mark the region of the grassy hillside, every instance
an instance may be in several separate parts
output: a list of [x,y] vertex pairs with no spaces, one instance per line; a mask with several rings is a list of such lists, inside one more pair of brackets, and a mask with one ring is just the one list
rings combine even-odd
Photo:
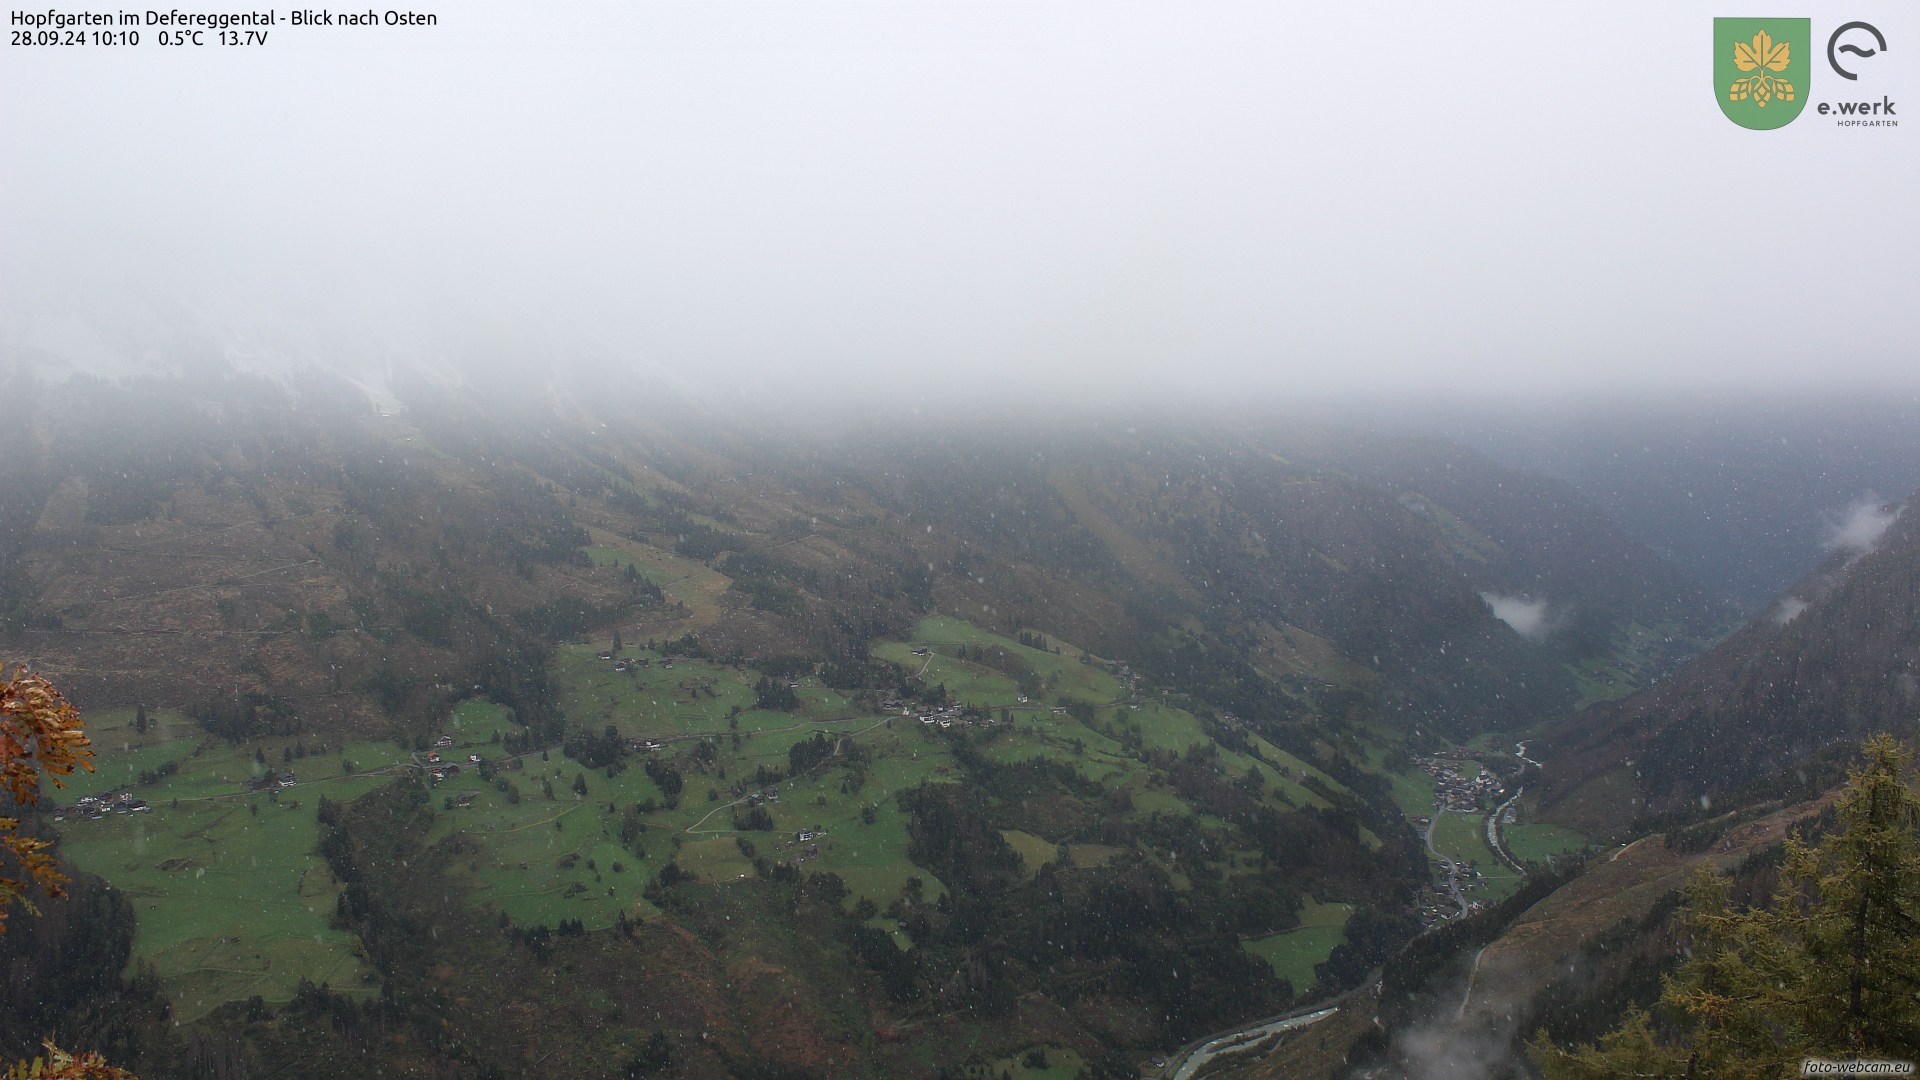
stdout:
[[[367,995],[392,978],[389,945],[362,949],[360,935],[389,933],[363,915],[432,891],[454,901],[463,919],[544,933],[574,925],[589,933],[684,922],[691,889],[765,890],[783,880],[832,882],[821,895],[857,926],[873,925],[902,957],[951,955],[936,913],[1000,897],[968,863],[933,853],[928,815],[960,794],[998,826],[1026,887],[1054,894],[1102,888],[1100,874],[1156,880],[1178,907],[1232,912],[1218,927],[1299,993],[1341,944],[1350,913],[1379,897],[1335,865],[1383,843],[1375,829],[1355,829],[1347,849],[1294,850],[1272,826],[1304,812],[1351,814],[1363,804],[1325,769],[1254,735],[1223,749],[1218,723],[1142,690],[1136,679],[1066,641],[1006,637],[949,616],[922,619],[907,638],[871,647],[880,689],[837,692],[807,673],[774,681],[741,662],[694,657],[623,644],[628,670],[615,671],[604,641],[562,645],[549,673],[566,714],[584,731],[538,746],[509,709],[476,697],[459,702],[444,717],[445,745],[360,742],[337,747],[273,739],[226,744],[175,711],[154,712],[147,732],[134,733],[129,710],[99,712],[100,778],[120,781],[153,809],[61,823],[67,857],[137,900],[136,961],[151,962],[189,1020],[257,994],[271,1004],[292,1002],[303,983]],[[379,843],[414,853],[376,875],[354,862],[344,888],[319,811],[322,797],[343,804],[400,786],[418,792],[417,807]],[[1049,1063],[1036,1077],[1096,1051],[1109,1002],[1090,998],[1070,1023],[1078,1042],[1050,1042]],[[1237,910],[1236,892],[1284,897],[1312,881],[1333,900]],[[247,780],[293,771],[295,785],[248,792]],[[768,685],[792,691],[785,708],[756,707]],[[442,942],[440,955],[457,964],[468,947]],[[945,999],[934,980],[907,998]]]
[[[149,962],[189,1023],[246,1046],[292,1046],[298,1016],[328,1015],[361,1046],[377,1028],[395,1070],[476,1058],[507,1075],[531,1068],[545,1018],[621,1017],[555,1051],[581,1070],[615,1072],[657,1033],[701,1076],[791,1067],[820,1074],[929,1075],[948,1063],[1045,1075],[1119,1051],[1145,1056],[1238,1015],[1354,984],[1417,930],[1416,896],[1430,874],[1408,817],[1430,813],[1435,787],[1413,761],[1454,740],[1524,728],[1603,684],[1621,688],[1659,669],[1654,632],[1681,614],[1626,579],[1651,556],[1597,530],[1561,494],[1466,457],[1444,478],[1281,432],[1101,428],[990,432],[936,426],[809,439],[621,420],[592,428],[440,400],[385,417],[245,383],[210,391],[162,384],[140,399],[80,382],[51,397],[10,469],[30,481],[0,503],[0,643],[66,683],[102,727],[102,773],[150,804],[146,812],[58,822],[68,858],[136,901],[130,970]],[[1492,616],[1482,596],[1538,577],[1592,616],[1569,637],[1529,641]],[[117,438],[86,440],[60,422],[88,412],[135,416]],[[685,1000],[658,996],[658,955],[697,975]],[[1478,837],[1449,828],[1441,841],[1495,873]],[[255,775],[291,770],[293,786],[246,790]],[[156,723],[120,739],[137,701]],[[1563,523],[1557,532],[1520,527],[1529,512]],[[1566,836],[1518,837],[1540,851]]]

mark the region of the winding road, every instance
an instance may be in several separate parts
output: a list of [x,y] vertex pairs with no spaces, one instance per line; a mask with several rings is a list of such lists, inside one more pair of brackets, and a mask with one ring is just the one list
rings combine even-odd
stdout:
[[1200,1069],[1217,1056],[1244,1051],[1266,1038],[1314,1024],[1338,1012],[1338,1006],[1327,1006],[1312,1012],[1276,1018],[1253,1027],[1241,1029],[1206,1040],[1193,1048],[1170,1076],[1172,1080],[1189,1080]]

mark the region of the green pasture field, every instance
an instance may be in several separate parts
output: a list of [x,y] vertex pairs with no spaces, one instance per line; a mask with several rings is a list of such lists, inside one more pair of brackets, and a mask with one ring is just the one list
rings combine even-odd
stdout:
[[453,737],[457,749],[490,744],[496,735],[501,737],[518,730],[510,709],[481,698],[470,698],[455,705],[444,733]]
[[[1268,762],[1288,769],[1293,777],[1315,776],[1331,790],[1351,794],[1346,786],[1324,772],[1309,765],[1294,755],[1279,748],[1261,736],[1253,735],[1250,740]],[[1327,802],[1293,781],[1285,781],[1290,785],[1289,794],[1301,805],[1328,806]]]
[[[496,786],[482,782],[477,770],[466,769],[432,787],[434,819],[425,840],[431,844],[459,834],[478,849],[453,867],[452,874],[465,888],[469,904],[502,912],[523,925],[555,925],[563,919],[578,919],[591,930],[613,925],[621,911],[640,919],[656,913],[639,894],[670,853],[668,842],[649,831],[636,843],[646,859],[619,843],[619,815],[608,811],[609,802],[619,807],[661,795],[641,769],[627,769],[613,781],[556,753],[545,763],[535,753],[522,757],[520,770],[501,768],[495,782],[511,785],[521,793],[517,804]],[[587,778],[589,795],[580,797],[572,787],[575,776]],[[456,800],[470,793],[473,803],[461,808]]]
[[[95,713],[95,777],[82,779],[57,796],[66,805],[78,794],[125,789],[152,806],[149,812],[108,815],[97,822],[69,814],[60,825],[62,857],[126,893],[137,914],[133,959],[149,961],[166,982],[182,1020],[195,1019],[225,1001],[258,995],[271,1002],[289,1001],[302,978],[347,991],[358,990],[366,970],[349,936],[329,927],[340,887],[316,851],[318,798],[349,799],[390,781],[388,770],[407,761],[405,753],[389,743],[359,743],[282,764],[282,752],[296,740],[271,738],[254,744],[228,745],[167,713],[144,737],[116,724],[118,709]],[[267,769],[296,772],[302,781],[292,788],[246,793],[241,784]],[[168,761],[178,763],[178,772],[145,785],[124,781]],[[343,775],[341,760],[355,761],[359,773]],[[255,762],[256,749],[270,764]]]
[[[761,857],[800,859],[806,873],[837,872],[849,886],[849,906],[863,896],[883,906],[899,894],[909,876],[919,876],[930,899],[945,891],[938,881],[906,859],[905,820],[890,797],[894,791],[953,773],[952,761],[942,742],[928,737],[911,718],[860,715],[843,696],[801,679],[802,709],[792,714],[751,709],[758,672],[694,660],[678,660],[673,671],[663,670],[658,655],[628,647],[622,654],[653,657],[655,663],[630,675],[613,672],[597,646],[565,646],[557,664],[563,706],[571,716],[613,723],[624,737],[670,738],[692,734],[715,734],[715,758],[710,776],[683,771],[686,785],[678,811],[659,811],[645,819],[650,832],[683,833],[683,851],[698,838],[719,839],[740,858],[733,837],[744,834]],[[844,773],[832,760],[808,775],[781,782],[778,801],[764,804],[775,829],[736,834],[734,785],[750,787],[757,765],[786,770],[789,747],[818,731],[831,739],[854,738],[867,750],[870,761],[862,789],[841,791]],[[808,856],[796,834],[823,827],[817,856]],[[737,718],[740,744],[736,749],[727,715],[736,704],[744,708]],[[681,859],[680,866],[710,881],[728,880]],[[650,839],[647,877],[665,864]],[[574,881],[544,885],[543,896],[566,891]],[[623,806],[640,800],[620,791],[612,799]],[[632,767],[610,786],[645,773]],[[875,823],[862,822],[862,809],[874,806]],[[686,742],[670,742],[664,754],[686,749]],[[709,787],[721,794],[715,801],[705,799]],[[603,813],[608,797],[594,794]]]
[[[661,585],[682,578],[693,572],[693,567],[669,567],[660,564],[665,560],[643,557],[639,554],[625,548],[603,545],[593,545],[585,549],[588,559],[597,566],[609,565],[623,567],[632,566],[640,576],[656,585]],[[698,564],[692,564],[700,570],[708,569]]]
[[1059,846],[1033,834],[1018,830],[1001,830],[1001,835],[1021,857],[1026,875],[1030,878],[1037,874],[1041,866],[1054,860],[1058,853]]
[[1103,866],[1126,850],[1112,845],[1087,843],[1069,845],[1069,854],[1074,866],[1081,869]]
[[[922,880],[925,898],[933,901],[946,892],[945,886],[932,873],[915,865],[907,857],[906,815],[890,802],[882,806],[873,825],[862,824],[857,815],[828,826],[828,836],[822,840],[818,868],[840,874],[849,888],[849,906],[864,896],[883,908],[903,891],[910,876]],[[810,860],[805,864],[810,873],[816,860]]]
[[698,622],[703,614],[710,618],[715,611],[716,600],[731,584],[730,578],[699,560],[685,558],[668,550],[637,542],[601,529],[592,528],[588,531],[594,543],[585,549],[590,560],[600,565],[633,565],[640,574],[660,587],[669,599],[686,605]]
[[[930,686],[943,685],[955,701],[989,706],[994,709],[1019,707],[1018,693],[1012,680],[1000,673],[984,666],[935,653],[929,656],[914,656],[911,645],[893,642],[882,642],[869,649],[873,657],[899,665],[910,679]],[[1040,710],[1035,703],[1030,703],[1015,715],[1031,715]]]
[[1525,879],[1524,875],[1514,870],[1503,861],[1495,858],[1488,862],[1482,862],[1479,866],[1482,875],[1481,884],[1468,896],[1490,903],[1504,899],[1517,891]]
[[[1087,1062],[1072,1048],[1048,1044],[1040,1047],[1048,1061],[1045,1068],[1033,1068],[1025,1064],[1026,1051],[997,1060],[978,1073],[980,1077],[995,1080],[1010,1077],[1014,1080],[1071,1080],[1083,1074]],[[970,1076],[963,1068],[961,1076]]]
[[1064,715],[1026,722],[1018,721],[1010,727],[996,727],[993,739],[983,750],[984,757],[996,762],[1014,764],[1042,757],[1064,762],[1089,779],[1107,786],[1117,786],[1142,769],[1142,765],[1118,742]]
[[1449,812],[1441,815],[1434,833],[1434,847],[1456,861],[1472,861],[1483,871],[1487,871],[1489,863],[1498,861],[1497,856],[1486,848],[1482,831],[1484,824],[1484,814],[1466,814]]
[[[780,783],[780,801],[767,807],[776,829],[769,833],[746,833],[760,848],[760,854],[778,858],[799,858],[805,873],[828,872],[838,873],[849,888],[848,907],[864,896],[883,908],[905,888],[908,877],[920,877],[928,901],[946,892],[943,883],[907,858],[906,817],[894,797],[898,791],[918,785],[923,779],[937,781],[954,776],[953,762],[942,741],[927,738],[912,719],[868,720],[846,731],[828,734],[857,740],[871,757],[863,786],[841,791],[846,773],[831,760],[808,774]],[[806,857],[807,846],[797,840],[798,831],[825,830],[812,842],[820,847],[818,856]],[[875,821],[867,825],[861,811],[871,805]],[[782,745],[780,763],[785,766],[788,743]]]
[[893,943],[903,952],[909,952],[914,948],[910,937],[898,928],[896,920],[883,916],[877,916],[864,921],[864,925],[880,930],[888,934]]
[[733,835],[708,839],[691,840],[683,845],[678,852],[677,861],[682,868],[703,882],[724,883],[753,878],[756,873],[752,862],[743,855]]
[[1544,862],[1552,855],[1583,849],[1589,841],[1585,834],[1562,826],[1546,824],[1521,824],[1502,827],[1502,836],[1510,852],[1521,862]]
[[1191,746],[1210,742],[1197,719],[1184,710],[1149,703],[1123,713],[1122,720],[1127,724],[1140,727],[1142,744],[1150,749],[1161,749],[1177,754],[1185,752]]
[[1315,983],[1314,966],[1326,960],[1333,950],[1344,938],[1344,927],[1353,910],[1353,905],[1343,903],[1325,904],[1308,898],[1300,912],[1300,925],[1290,930],[1243,942],[1246,951],[1266,961],[1278,977],[1288,981],[1296,994],[1305,992]]
[[1520,892],[1526,875],[1502,863],[1498,858],[1490,863],[1480,863],[1480,884],[1468,895],[1470,899],[1479,899],[1488,903],[1495,903]]
[[[597,565],[633,565],[639,573],[658,584],[662,584],[703,574],[720,574],[703,561],[679,555],[670,549],[631,539],[602,529],[593,528],[588,531],[592,543],[585,549],[590,559]],[[722,532],[734,532],[730,526],[715,525]]]
[[1409,817],[1430,816],[1434,810],[1436,784],[1434,778],[1422,770],[1414,769],[1406,772],[1385,772],[1396,804]]
[[[663,656],[629,644],[621,654],[651,660],[648,667],[619,672],[597,655],[606,648],[598,644],[566,644],[557,649],[555,666],[561,707],[576,726],[595,731],[612,722],[622,737],[666,739],[690,735],[726,735],[736,729],[744,733],[772,729],[794,729],[799,723],[843,720],[858,716],[843,695],[803,680],[798,694],[803,709],[793,714],[756,709],[754,687],[761,674],[750,669],[728,667],[707,660],[676,659],[673,669],[664,668]],[[729,719],[734,708],[742,712]]]
[[1485,817],[1483,813],[1472,814],[1448,813],[1442,816],[1435,832],[1435,847],[1456,860],[1471,860],[1481,875],[1481,884],[1470,893],[1471,898],[1490,902],[1499,900],[1517,890],[1523,878],[1487,847],[1484,838]]
[[[736,838],[745,837],[758,857],[801,860],[806,872],[838,872],[849,886],[848,906],[864,896],[883,906],[900,892],[909,876],[920,876],[929,899],[945,891],[938,881],[906,859],[905,819],[891,799],[891,793],[953,769],[941,746],[922,746],[920,735],[873,716],[848,724],[811,724],[788,716],[786,729],[742,732],[737,748],[731,734],[711,740],[715,757],[704,773],[676,744],[661,754],[672,758],[684,781],[679,807],[667,810],[665,796],[644,772],[644,755],[631,755],[613,778],[575,762],[556,749],[521,756],[518,768],[501,768],[490,785],[469,768],[435,786],[434,799],[439,812],[429,842],[459,833],[480,850],[460,865],[470,903],[502,911],[520,923],[551,924],[576,918],[591,930],[612,925],[622,912],[636,919],[658,914],[640,893],[670,859],[705,883],[724,883],[754,876],[753,864],[741,853]],[[734,812],[748,809],[735,789],[753,790],[756,767],[788,768],[788,748],[819,730],[832,740],[855,739],[872,754],[863,787],[842,792],[844,773],[833,758],[805,775],[778,783],[779,800],[763,804],[775,826],[772,831],[737,831]],[[619,841],[624,809],[651,801],[657,808],[642,818],[644,860]],[[818,855],[808,857],[796,834],[818,829]],[[515,804],[496,786],[504,781],[517,787],[521,799]],[[860,812],[872,803],[876,821],[866,825]],[[474,796],[469,806],[447,808],[465,793]],[[589,788],[584,799],[573,788],[576,776]]]
[[[1122,684],[1097,661],[1082,663],[1083,652],[1050,636],[1048,640],[1062,649],[1060,653],[1034,649],[952,617],[935,615],[921,619],[907,648],[898,648],[894,642],[886,645],[900,655],[885,654],[881,657],[917,671],[929,658],[912,656],[911,647],[919,644],[934,647],[934,667],[928,671],[929,681],[937,683],[944,680],[934,675],[941,660],[952,660],[953,647],[963,645],[1002,649],[1030,666],[1042,679],[1052,681],[1050,701],[1080,700],[1100,704],[1116,701],[1126,695]],[[948,688],[965,699],[951,680]],[[984,670],[968,663],[966,668]]]

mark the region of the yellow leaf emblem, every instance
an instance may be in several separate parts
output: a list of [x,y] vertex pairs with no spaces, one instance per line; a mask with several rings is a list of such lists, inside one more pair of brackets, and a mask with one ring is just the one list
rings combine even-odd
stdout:
[[1750,43],[1734,42],[1734,64],[1741,72],[1758,72],[1736,80],[1729,87],[1729,101],[1753,100],[1758,107],[1764,108],[1770,100],[1794,101],[1795,89],[1791,83],[1768,72],[1783,72],[1790,62],[1790,43],[1785,41],[1775,42],[1767,32],[1759,31]]

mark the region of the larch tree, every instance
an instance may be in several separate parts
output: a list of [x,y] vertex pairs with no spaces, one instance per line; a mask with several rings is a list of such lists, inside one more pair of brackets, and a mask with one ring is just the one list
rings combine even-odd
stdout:
[[[0,785],[16,807],[37,805],[43,776],[56,787],[65,786],[62,778],[78,767],[91,771],[91,749],[77,710],[44,677],[22,671],[10,673],[0,668]],[[19,834],[19,818],[0,815],[0,852],[7,857],[0,865],[0,933],[6,932],[8,916],[16,903],[37,914],[28,894],[36,885],[49,897],[63,896],[66,877],[55,868],[53,858],[45,852],[52,842]]]
[[[76,767],[92,771],[90,743],[77,710],[41,675],[0,669],[0,785],[16,806],[34,806],[39,800],[42,779],[59,788]],[[0,815],[0,850],[11,864],[0,868],[0,933],[6,932],[9,913],[16,902],[38,914],[28,895],[36,885],[49,897],[61,897],[68,879],[55,868],[47,840],[19,835],[19,819]],[[135,1080],[133,1074],[110,1065],[96,1052],[69,1053],[49,1041],[44,1042],[44,1055],[0,1069],[3,1080]]]
[[1815,845],[1790,836],[1773,900],[1766,907],[1734,907],[1726,879],[1703,869],[1687,890],[1692,953],[1666,981],[1658,1009],[1664,1024],[1638,1009],[1594,1046],[1562,1049],[1540,1033],[1529,1050],[1549,1080],[1589,1080],[1625,1076],[1677,1076],[1739,1080],[1795,1074],[1805,1059],[1920,1059],[1920,802],[1905,780],[1910,753],[1887,735],[1871,737],[1835,806],[1836,827]]

